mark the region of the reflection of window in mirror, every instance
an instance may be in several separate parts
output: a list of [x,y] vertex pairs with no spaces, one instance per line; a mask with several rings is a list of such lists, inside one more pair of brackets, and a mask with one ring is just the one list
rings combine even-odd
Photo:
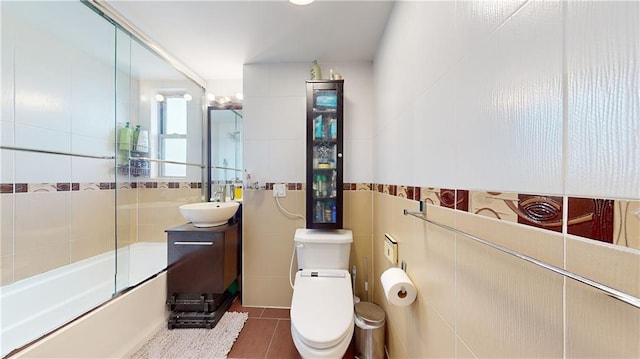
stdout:
[[[164,95],[164,101],[159,102],[159,153],[160,159],[165,160],[181,162],[187,162],[187,100],[183,94],[176,94],[174,95]],[[167,163],[162,163],[160,167],[160,177],[186,177],[186,166],[182,165]]]

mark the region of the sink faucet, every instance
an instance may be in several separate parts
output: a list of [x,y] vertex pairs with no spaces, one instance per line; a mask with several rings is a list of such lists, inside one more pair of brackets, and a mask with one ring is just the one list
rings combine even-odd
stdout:
[[218,191],[213,192],[212,196],[212,200],[215,202],[225,202],[225,189],[223,185],[221,185],[220,187],[219,185]]

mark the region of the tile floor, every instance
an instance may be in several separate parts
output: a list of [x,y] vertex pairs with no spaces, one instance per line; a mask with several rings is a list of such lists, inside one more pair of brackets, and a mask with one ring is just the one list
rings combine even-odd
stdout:
[[[289,309],[256,308],[254,307],[244,307],[237,297],[228,311],[246,312],[249,313],[249,317],[232,348],[228,355],[228,359],[251,358],[259,358],[296,359],[300,358],[292,340],[290,329]],[[343,359],[354,359],[354,347],[353,340],[351,345]]]

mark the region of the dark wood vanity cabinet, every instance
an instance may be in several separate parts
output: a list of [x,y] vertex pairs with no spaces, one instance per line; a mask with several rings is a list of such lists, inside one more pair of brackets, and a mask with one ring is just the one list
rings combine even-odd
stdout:
[[221,226],[208,228],[198,228],[190,223],[166,230],[168,238],[167,299],[167,303],[172,313],[169,320],[169,328],[188,327],[213,327],[232,302],[233,296],[227,289],[238,278],[240,245],[239,232],[239,223],[232,223]]
[[190,293],[199,294],[204,293],[221,294],[237,278],[238,256],[238,224],[233,224],[210,228],[198,228],[189,223],[168,230],[168,277],[167,289],[169,293]]

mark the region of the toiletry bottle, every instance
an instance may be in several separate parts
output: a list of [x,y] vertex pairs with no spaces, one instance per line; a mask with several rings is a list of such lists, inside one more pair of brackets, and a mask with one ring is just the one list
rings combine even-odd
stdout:
[[149,150],[149,139],[148,130],[140,130],[139,133],[137,141],[135,144],[135,151],[141,153],[147,153]]
[[331,222],[332,218],[332,210],[330,206],[326,206],[325,210],[324,211],[324,222]]
[[323,137],[323,120],[321,115],[315,118],[315,139],[322,139]]
[[333,201],[331,207],[331,221],[332,223],[336,223],[337,219],[337,212],[336,203],[337,202]]
[[311,75],[311,80],[320,80],[322,77],[321,73],[321,69],[317,62],[317,60],[313,60],[312,65],[312,67],[310,71]]
[[316,203],[314,211],[314,217],[316,222],[321,222],[322,220],[322,208],[320,202],[321,201],[316,201]]
[[331,139],[336,139],[337,137],[337,121],[335,118],[331,118],[330,121],[330,131],[329,129]]
[[132,130],[129,126],[129,122],[126,122],[125,127],[120,129],[119,134],[119,149],[123,151],[127,151],[127,152],[131,150],[132,134]]
[[337,173],[336,171],[332,171],[331,186],[331,191],[330,196],[333,198],[335,198],[337,194]]
[[318,197],[325,197],[327,194],[327,180],[326,176],[322,175],[318,175],[318,190],[319,192]]
[[136,148],[138,141],[140,133],[140,125],[136,125],[136,127],[133,131],[132,140],[131,142],[133,146],[132,150],[137,152]]
[[234,192],[234,199],[237,200],[242,200],[243,190],[242,183],[240,182],[235,182],[233,186]]

